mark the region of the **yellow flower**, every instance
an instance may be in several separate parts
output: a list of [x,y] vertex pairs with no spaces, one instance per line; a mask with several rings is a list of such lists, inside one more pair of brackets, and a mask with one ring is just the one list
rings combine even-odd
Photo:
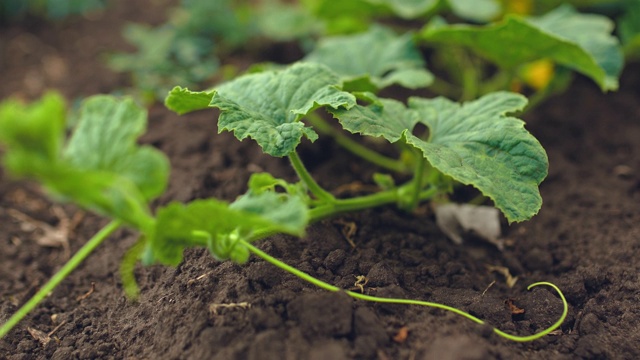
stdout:
[[520,71],[520,78],[529,86],[536,90],[544,89],[552,79],[554,75],[554,65],[549,59],[541,59],[543,60],[534,61],[523,66]]

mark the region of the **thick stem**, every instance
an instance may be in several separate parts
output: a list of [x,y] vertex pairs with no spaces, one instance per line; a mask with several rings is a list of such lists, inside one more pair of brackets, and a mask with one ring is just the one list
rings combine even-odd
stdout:
[[[316,222],[329,217],[348,212],[352,212],[398,202],[401,195],[414,186],[412,181],[398,188],[384,191],[369,195],[348,199],[337,199],[334,203],[319,206],[310,210],[310,223]],[[434,187],[420,191],[417,197],[418,201],[422,201],[431,198],[437,193],[438,189]]]
[[[348,295],[354,298],[372,302],[396,304],[415,305],[431,307],[449,311],[464,317],[479,324],[484,324],[484,321],[470,314],[458,309],[442,304],[418,300],[389,298],[383,298],[372,296],[350,291],[343,291]],[[333,292],[341,291],[342,289],[318,279],[271,256],[245,241],[241,240],[242,244],[256,255],[275,266],[296,276],[322,289]],[[560,290],[553,284],[545,282],[540,282],[529,285],[528,290],[535,286],[546,285],[555,289],[561,297],[564,307],[563,312],[559,320],[550,327],[538,333],[528,336],[517,336],[508,334],[496,328],[493,329],[496,334],[513,341],[520,342],[526,342],[535,340],[544,336],[556,329],[563,323],[568,311],[568,305],[564,296]]]
[[412,181],[411,192],[409,200],[404,206],[404,211],[413,211],[417,206],[420,200],[420,194],[422,190],[425,169],[427,161],[423,156],[419,156],[416,167],[413,180]]
[[400,161],[383,155],[362,145],[340,132],[334,129],[319,116],[313,113],[306,115],[306,118],[315,129],[334,138],[336,142],[345,149],[371,163],[392,171],[400,173],[406,173],[408,170],[406,166]]
[[121,222],[116,219],[107,225],[91,238],[51,279],[0,328],[0,338],[4,337],[10,330],[32,310],[60,283],[75,269],[112,233],[121,226]]
[[328,203],[332,203],[336,200],[333,195],[328,192],[321,187],[313,178],[308,171],[304,165],[298,154],[294,150],[288,156],[293,167],[299,177],[305,184],[311,193],[321,200]]

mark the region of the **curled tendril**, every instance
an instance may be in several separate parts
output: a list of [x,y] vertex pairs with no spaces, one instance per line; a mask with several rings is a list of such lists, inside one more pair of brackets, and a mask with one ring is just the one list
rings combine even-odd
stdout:
[[[415,305],[431,307],[441,309],[455,313],[479,324],[486,324],[483,320],[461,310],[442,304],[418,300],[388,298],[384,298],[372,296],[350,291],[345,291],[345,293],[354,298],[372,302],[396,304]],[[532,335],[526,336],[511,335],[496,328],[492,329],[497,335],[516,342],[529,342],[540,338],[550,333],[560,327],[564,321],[568,313],[568,304],[561,290],[554,284],[547,282],[538,282],[529,285],[527,289],[530,290],[534,287],[544,285],[552,287],[559,295],[563,304],[563,312],[558,321],[546,329]],[[311,283],[323,289],[334,292],[343,290],[313,277],[279,260],[274,258],[243,240],[238,240],[243,243],[245,248],[252,252],[266,261]]]

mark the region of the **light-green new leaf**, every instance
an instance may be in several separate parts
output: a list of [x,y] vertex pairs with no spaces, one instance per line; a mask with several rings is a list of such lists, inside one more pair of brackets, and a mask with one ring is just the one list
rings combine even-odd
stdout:
[[65,101],[58,93],[47,93],[38,101],[28,105],[14,99],[9,99],[0,103],[0,141],[10,147],[4,158],[5,165],[17,176],[23,176],[22,157],[30,158],[34,165],[47,165],[57,162],[60,154],[64,138],[65,116]]
[[269,71],[245,75],[222,85],[209,92],[191,92],[178,87],[172,90],[165,102],[170,109],[182,113],[202,109],[206,99],[210,98],[209,107],[218,107],[221,112],[218,122],[219,131],[233,131],[235,136],[240,140],[250,137],[260,145],[265,153],[278,157],[286,156],[294,150],[304,136],[314,142],[318,136],[314,130],[299,121],[302,117],[317,108],[323,106],[330,108],[350,108],[357,103],[353,95],[340,90],[341,79],[324,65],[311,63],[297,63],[283,70]]
[[618,40],[610,34],[615,24],[604,16],[577,13],[571,6],[562,6],[543,16],[526,18],[515,16],[509,16],[503,21],[485,26],[433,24],[424,28],[420,36],[428,42],[461,45],[467,47],[504,68],[512,69],[531,61],[546,58],[583,74],[594,80],[604,91],[617,89],[619,76],[623,65],[623,59]]
[[0,105],[0,141],[6,143],[5,165],[10,172],[17,176],[35,179],[43,184],[47,190],[55,196],[71,200],[83,207],[120,220],[138,229],[147,230],[153,223],[147,203],[163,192],[168,179],[168,160],[158,151],[149,147],[136,146],[136,139],[144,131],[147,114],[130,100],[117,100],[108,96],[91,97],[82,104],[78,124],[67,145],[63,151],[64,127],[64,102],[60,96],[48,95],[39,102],[27,106],[17,105],[11,101]]
[[102,171],[115,173],[132,181],[140,191],[146,200],[150,200],[162,194],[165,190],[169,169],[168,161],[162,153],[149,146],[138,146],[136,140],[146,131],[146,111],[138,106],[130,99],[118,100],[110,96],[95,96],[85,101],[81,109],[80,120],[64,151],[63,158],[77,169],[91,171]]
[[[478,188],[484,195],[489,196],[510,222],[527,220],[537,213],[542,203],[538,186],[547,175],[548,163],[546,153],[538,141],[524,129],[524,122],[504,114],[520,110],[526,105],[526,97],[513,93],[500,92],[487,95],[475,101],[461,105],[444,98],[428,99],[410,97],[409,108],[394,100],[381,100],[382,105],[358,106],[349,110],[332,111],[346,130],[370,136],[381,136],[391,142],[402,140],[420,150],[434,168],[460,182]],[[418,122],[429,128],[429,138],[425,140],[413,135],[412,130]]]
[[368,32],[346,36],[339,36],[322,39],[317,46],[304,60],[305,61],[324,64],[341,76],[345,82],[344,88],[354,91],[378,90],[394,84],[398,84],[413,89],[429,86],[433,80],[433,75],[425,69],[425,63],[413,40],[413,36],[410,32],[400,36],[395,34],[392,30],[379,26],[373,26]]
[[278,232],[301,236],[308,222],[308,213],[306,205],[296,197],[283,198],[272,192],[267,192],[257,195],[245,195],[231,205],[215,199],[197,200],[188,204],[172,203],[157,210],[156,228],[148,235],[148,246],[154,260],[164,264],[176,266],[181,262],[184,249],[188,247],[207,246],[214,256],[221,260],[229,259],[241,263],[247,260],[248,250],[237,241],[240,240],[249,240],[252,235],[258,233]]

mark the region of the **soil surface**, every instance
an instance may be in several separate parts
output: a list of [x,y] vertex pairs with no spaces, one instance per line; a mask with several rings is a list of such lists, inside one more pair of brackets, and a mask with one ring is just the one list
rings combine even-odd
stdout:
[[[142,293],[137,304],[126,299],[118,273],[119,260],[136,238],[135,232],[119,230],[67,279],[37,309],[0,342],[0,359],[491,359],[640,359],[640,262],[636,257],[640,248],[640,66],[629,66],[623,73],[620,92],[603,95],[591,81],[579,77],[566,94],[545,103],[526,117],[527,127],[541,142],[549,154],[550,174],[541,187],[544,204],[540,214],[526,223],[503,227],[507,244],[504,252],[473,238],[458,247],[441,234],[428,207],[410,216],[390,206],[313,224],[304,239],[278,235],[260,242],[260,248],[309,274],[346,289],[355,288],[356,276],[365,275],[369,281],[362,290],[379,296],[421,299],[448,304],[474,314],[506,332],[527,335],[547,327],[557,320],[563,308],[557,294],[545,287],[526,290],[528,283],[550,280],[564,291],[571,309],[561,329],[533,343],[515,343],[494,335],[489,326],[478,325],[451,313],[417,306],[379,305],[353,300],[344,294],[324,292],[254,257],[244,266],[215,261],[206,250],[189,250],[178,268],[155,266],[136,270]],[[168,1],[116,1],[106,12],[53,24],[38,22],[0,27],[0,98],[16,94],[29,99],[39,96],[46,88],[59,88],[69,99],[99,93],[108,93],[127,85],[127,77],[109,72],[101,60],[105,51],[132,49],[121,40],[120,29],[128,21],[162,22]],[[63,265],[70,255],[108,221],[66,205],[54,205],[32,184],[11,181],[0,171],[0,319],[2,323]],[[243,192],[251,172],[267,171],[290,180],[296,179],[286,160],[264,157],[255,142],[239,142],[228,133],[218,135],[213,111],[178,117],[157,104],[149,111],[149,131],[142,141],[156,146],[169,155],[173,167],[169,190],[157,203],[215,196],[230,201]],[[344,154],[328,139],[321,138],[313,147],[304,144],[300,155],[323,186],[347,197],[352,194],[342,184],[370,183],[375,168],[365,167],[359,159]],[[511,289],[502,275],[488,271],[487,265],[507,267],[519,280]],[[50,231],[70,229],[56,240],[42,235],[47,224]],[[507,300],[526,311],[524,315],[512,316]]]

